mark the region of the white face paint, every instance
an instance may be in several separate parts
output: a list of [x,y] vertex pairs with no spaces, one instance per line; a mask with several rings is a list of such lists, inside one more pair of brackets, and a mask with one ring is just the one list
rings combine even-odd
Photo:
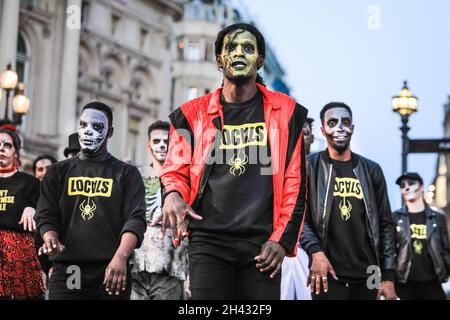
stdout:
[[322,133],[327,138],[328,146],[339,152],[342,152],[348,149],[350,145],[350,141],[353,133],[354,127],[352,123],[352,118],[348,110],[344,108],[338,107],[327,110],[324,115],[324,121],[322,129]]
[[0,167],[6,169],[7,169],[13,166],[15,160],[16,150],[14,146],[13,141],[10,135],[6,133],[0,133]]
[[419,182],[414,180],[405,179],[400,182],[400,186],[402,195],[405,201],[412,202],[416,201],[422,197],[423,189]]
[[160,129],[156,129],[151,132],[150,137],[149,146],[151,150],[152,155],[156,160],[160,162],[164,162],[166,158],[167,154],[168,146],[168,138],[169,134],[167,130]]
[[80,118],[78,132],[79,137],[79,141],[82,151],[90,153],[94,153],[99,150],[106,138],[108,134],[108,120],[105,114],[101,111],[93,109],[87,109],[82,112]]

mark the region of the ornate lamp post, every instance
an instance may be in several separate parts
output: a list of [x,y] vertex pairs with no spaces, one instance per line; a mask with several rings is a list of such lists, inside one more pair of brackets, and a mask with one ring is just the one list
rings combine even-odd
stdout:
[[[29,98],[24,95],[24,91],[25,87],[23,83],[19,84],[17,92],[13,99],[13,105],[14,115],[11,121],[9,117],[10,101],[10,96],[12,91],[15,90],[18,82],[18,76],[16,72],[11,69],[11,64],[8,64],[7,69],[1,73],[0,82],[1,88],[5,90],[6,94],[5,111],[3,119],[0,119],[0,125],[5,124],[21,125],[21,117],[28,112],[30,106],[30,102]],[[0,100],[2,95],[0,89]]]
[[407,85],[407,81],[404,81],[403,87],[399,95],[393,97],[392,102],[392,108],[394,112],[398,113],[401,117],[402,125],[400,129],[402,133],[402,173],[407,172],[407,158],[409,151],[409,143],[408,132],[410,129],[408,125],[409,116],[417,111],[418,101],[417,97],[413,96],[409,89]]

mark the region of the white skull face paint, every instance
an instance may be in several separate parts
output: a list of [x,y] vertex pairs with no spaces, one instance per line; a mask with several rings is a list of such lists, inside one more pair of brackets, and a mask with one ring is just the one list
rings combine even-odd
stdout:
[[405,201],[412,202],[413,202],[421,198],[422,194],[421,186],[419,182],[415,180],[413,180],[405,179],[400,182],[400,186],[402,195]]
[[329,146],[339,152],[344,152],[349,148],[350,142],[354,127],[352,123],[352,118],[350,112],[344,108],[338,107],[327,110],[324,115],[324,121],[322,129],[322,133],[326,138]]
[[90,153],[94,153],[99,150],[106,138],[108,133],[108,120],[106,115],[101,111],[94,109],[87,109],[82,112],[80,118],[79,127],[78,129],[79,141],[82,151]]
[[13,141],[10,135],[6,133],[0,133],[0,167],[5,168],[9,168],[10,166],[11,168],[14,163],[16,152],[16,150],[14,146]]
[[169,134],[167,130],[161,129],[156,129],[151,132],[150,137],[149,146],[151,150],[152,155],[156,160],[160,162],[164,162],[166,158],[167,154],[168,146],[168,138]]

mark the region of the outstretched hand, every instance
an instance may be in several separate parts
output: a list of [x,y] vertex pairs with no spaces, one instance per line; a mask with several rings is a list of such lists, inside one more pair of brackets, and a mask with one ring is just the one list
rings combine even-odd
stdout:
[[178,247],[183,239],[188,235],[187,228],[188,222],[188,218],[191,218],[195,220],[202,220],[203,218],[194,211],[182,198],[178,192],[172,192],[165,198],[162,215],[152,223],[152,226],[156,225],[162,221],[161,232],[161,238],[163,238],[165,234],[168,227],[172,230],[173,242],[174,246]]
[[261,251],[259,255],[255,257],[256,262],[256,267],[262,272],[271,272],[270,278],[274,278],[281,270],[282,263],[284,258],[286,254],[286,249],[277,242],[269,240],[262,245]]
[[31,232],[36,230],[36,223],[34,219],[35,211],[35,209],[31,207],[26,207],[23,212],[21,218],[19,222],[19,224],[22,224],[23,226],[24,231],[29,231]]

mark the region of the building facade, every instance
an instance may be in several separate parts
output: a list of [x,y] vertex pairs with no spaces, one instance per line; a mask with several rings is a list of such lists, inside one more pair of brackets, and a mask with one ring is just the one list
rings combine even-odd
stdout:
[[[167,120],[169,112],[187,101],[214,90],[221,85],[223,75],[216,65],[214,43],[218,32],[226,26],[236,22],[252,22],[246,6],[231,0],[0,0],[0,73],[10,63],[19,76],[19,81],[25,83],[25,94],[31,101],[30,110],[23,118],[20,130],[24,143],[22,158],[24,169],[28,171],[34,158],[44,153],[51,154],[63,160],[63,151],[68,143],[68,136],[77,130],[77,121],[82,106],[91,101],[96,100],[106,103],[113,109],[115,133],[110,142],[110,152],[118,158],[128,160],[137,165],[144,165],[151,160],[145,145],[148,125],[156,119]],[[284,80],[284,71],[269,43],[266,43],[266,65],[261,72],[269,88],[289,94],[289,89]],[[5,102],[3,98],[0,102],[0,115],[4,109]]]
[[[184,9],[183,17],[176,23],[174,29],[176,42],[173,53],[174,62],[172,86],[172,108],[176,108],[184,102],[210,92],[220,86],[223,78],[222,72],[217,67],[215,55],[215,42],[218,32],[228,25],[239,22],[245,22],[254,24],[246,7],[242,2],[227,0],[176,0]],[[268,87],[273,90],[289,94],[289,88],[284,79],[285,73],[269,43],[266,43],[266,50],[265,65],[261,73]]]
[[[436,168],[436,176],[433,182],[426,191],[426,197],[427,203],[434,207],[444,210],[447,214],[450,213],[450,173],[447,168],[450,168],[450,154],[439,154],[438,156]],[[450,95],[448,101],[444,106],[444,138],[450,139]]]
[[174,2],[165,0],[21,0],[3,0],[0,4],[1,23],[0,44],[0,69],[5,69],[7,64],[11,63],[26,87],[25,94],[31,99],[31,107],[20,129],[24,142],[22,158],[27,167],[34,157],[46,152],[63,159],[62,151],[68,143],[68,136],[77,130],[77,120],[82,106],[91,100],[99,100],[111,106],[115,117],[114,122],[115,132],[110,144],[110,150],[117,158],[128,158],[138,165],[150,162],[145,146],[148,125],[156,119],[166,118],[170,110],[171,62],[174,21],[181,17],[182,8]]

